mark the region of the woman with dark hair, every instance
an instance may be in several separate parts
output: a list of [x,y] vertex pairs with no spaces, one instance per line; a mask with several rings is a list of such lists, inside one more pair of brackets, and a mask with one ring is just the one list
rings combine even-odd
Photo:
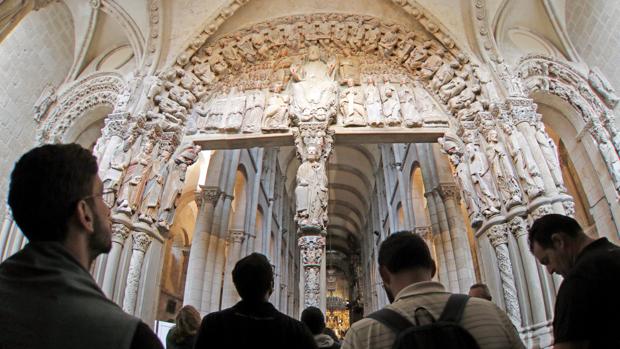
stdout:
[[166,345],[167,349],[192,349],[194,346],[195,338],[200,325],[200,321],[201,321],[199,312],[193,307],[189,305],[186,305],[179,310],[176,319],[176,324],[168,333],[166,339]]

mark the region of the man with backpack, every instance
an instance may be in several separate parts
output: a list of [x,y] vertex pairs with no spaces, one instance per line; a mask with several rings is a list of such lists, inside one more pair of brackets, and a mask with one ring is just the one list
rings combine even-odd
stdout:
[[453,295],[445,290],[440,283],[431,281],[436,269],[427,246],[422,238],[410,232],[399,232],[389,236],[380,246],[378,259],[380,275],[391,304],[352,325],[343,342],[343,349],[371,348],[375,349],[388,348],[472,348],[491,349],[524,348],[516,330],[504,312],[491,302],[462,295]]

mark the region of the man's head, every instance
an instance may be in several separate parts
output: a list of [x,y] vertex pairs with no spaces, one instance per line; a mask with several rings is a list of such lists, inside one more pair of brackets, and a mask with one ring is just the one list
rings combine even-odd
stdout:
[[102,200],[103,188],[102,183],[97,174],[97,161],[90,151],[76,144],[57,144],[42,146],[31,150],[22,156],[16,163],[11,176],[8,199],[14,219],[29,241],[55,241],[65,243],[70,234],[74,232],[87,234],[90,253],[94,257],[99,254],[108,252],[111,246],[111,226],[109,218],[109,209]]
[[473,297],[485,299],[489,301],[492,301],[492,295],[491,297],[490,291],[487,285],[482,283],[478,283],[471,286],[468,295],[471,297]]
[[320,309],[312,306],[307,308],[302,312],[301,317],[301,321],[306,325],[313,335],[320,334],[325,329],[325,325],[324,316]]
[[241,298],[246,301],[257,302],[266,301],[273,290],[273,272],[272,267],[266,256],[258,253],[253,253],[237,261],[232,273],[233,282]]
[[581,248],[582,241],[587,238],[579,224],[573,218],[558,214],[550,214],[537,219],[533,224],[529,231],[529,243],[531,251],[541,264],[545,266],[551,274],[556,273],[565,276],[569,273]]
[[433,276],[435,272],[435,265],[427,245],[421,237],[408,231],[402,231],[390,235],[382,242],[379,251],[378,259],[380,274],[390,301],[392,301],[397,293],[408,283],[424,281],[429,281]]

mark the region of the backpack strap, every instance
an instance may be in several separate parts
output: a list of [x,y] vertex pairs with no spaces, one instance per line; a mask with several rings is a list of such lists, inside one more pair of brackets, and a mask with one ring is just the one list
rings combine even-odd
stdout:
[[415,325],[410,322],[410,321],[399,313],[393,310],[387,308],[383,308],[367,316],[369,318],[376,320],[389,328],[398,335],[402,331]]
[[469,296],[464,294],[452,294],[449,298],[443,311],[438,321],[442,321],[456,323],[460,323],[461,319],[463,315],[466,304],[469,300]]

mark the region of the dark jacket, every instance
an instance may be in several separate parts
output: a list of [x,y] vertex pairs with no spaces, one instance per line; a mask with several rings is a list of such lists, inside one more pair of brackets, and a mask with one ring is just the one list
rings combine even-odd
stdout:
[[181,339],[176,338],[175,335],[177,328],[175,325],[173,328],[171,328],[166,337],[166,349],[193,349],[196,338],[196,335],[189,336]]
[[218,348],[276,348],[317,349],[316,345],[312,336],[302,323],[276,310],[274,306],[268,302],[252,303],[242,301],[230,308],[209,314],[203,319],[197,336],[195,349]]

